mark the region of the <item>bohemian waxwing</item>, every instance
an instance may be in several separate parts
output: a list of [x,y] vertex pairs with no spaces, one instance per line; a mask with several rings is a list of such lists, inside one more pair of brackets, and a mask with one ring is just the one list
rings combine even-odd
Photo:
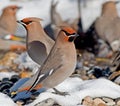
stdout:
[[[60,31],[60,28],[56,26],[70,26],[78,32],[80,36],[76,38],[74,42],[75,42],[75,45],[76,49],[80,50],[82,49],[86,49],[93,52],[96,52],[95,48],[96,50],[95,46],[97,43],[96,34],[95,36],[93,29],[94,31],[93,25],[91,25],[91,26],[86,33],[84,32],[83,31],[81,19],[80,1],[81,2],[82,1],[78,0],[77,4],[79,5],[77,5],[78,9],[78,17],[71,22],[73,23],[71,23],[68,21],[64,21],[61,16],[57,11],[57,6],[59,2],[57,1],[58,2],[53,2],[56,0],[52,0],[51,3],[50,13],[51,19],[51,25],[54,33],[53,37],[54,35],[54,39],[56,39],[57,36],[59,31]],[[47,33],[50,35],[53,35],[51,34]]]
[[56,10],[57,4],[58,6],[58,0],[55,4],[54,1],[54,0],[51,1],[50,14],[51,22],[52,26],[51,24],[54,34],[53,33],[54,39],[56,39],[58,34],[60,30],[60,28],[56,26],[68,26],[69,24],[67,22],[63,21],[62,17],[61,16]]
[[11,6],[7,6],[7,7],[3,9],[2,15],[0,17],[0,36],[11,34],[14,34],[16,30],[17,26],[17,24],[16,19],[17,21],[16,16],[17,10],[21,8],[15,5],[9,5]]
[[118,17],[118,13],[116,7],[116,2],[114,1],[109,1],[103,4],[101,16],[98,18],[97,19],[95,23],[95,27],[96,31],[100,37],[102,39],[106,41],[111,47],[113,51],[117,51],[119,49],[120,45],[120,18]]
[[34,75],[17,90],[19,92],[26,91],[24,90],[31,91],[33,89],[38,89],[42,86],[44,88],[49,89],[47,88],[52,88],[59,84],[63,81],[73,73],[76,66],[76,50],[74,45],[74,41],[77,36],[76,32],[70,27],[64,26],[62,26],[58,36],[52,49],[47,58],[40,68],[38,70],[35,75]]
[[24,45],[21,41],[20,43],[21,39],[23,42],[23,39],[19,37],[15,36],[14,35],[16,31],[17,26],[16,17],[17,10],[21,8],[22,7],[20,7],[16,5],[11,5],[9,6],[8,6],[4,8],[2,13],[0,17],[0,49],[8,50],[10,49],[14,50],[12,49],[25,49],[25,43]]
[[[60,30],[60,28],[56,26],[70,26],[75,30],[77,31],[79,28],[78,29],[78,25],[80,18],[80,16],[77,17],[79,18],[74,19],[72,23],[69,23],[72,21],[68,20],[64,21],[61,16],[57,11],[57,6],[59,2],[57,1],[58,2],[53,2],[56,0],[52,0],[51,2],[50,13],[51,22],[52,26],[51,24],[54,34],[53,37],[54,35],[54,39],[56,39],[58,34]],[[80,9],[79,11],[80,5],[78,5],[78,14],[80,13]],[[78,0],[78,4],[81,2]]]
[[40,23],[40,22],[42,19],[34,17],[30,17],[26,18],[22,19],[24,20],[18,21],[19,22],[26,28],[27,32],[27,51],[29,55],[34,61],[40,65],[43,64],[43,63],[47,57],[51,49],[54,44],[54,40],[51,39],[44,31]]

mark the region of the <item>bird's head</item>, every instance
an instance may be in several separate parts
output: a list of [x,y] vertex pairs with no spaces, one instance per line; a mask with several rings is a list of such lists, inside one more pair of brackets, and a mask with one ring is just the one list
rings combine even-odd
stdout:
[[119,1],[115,2],[116,1],[107,1],[109,2],[105,2],[102,7],[102,14],[107,14],[108,13],[114,15],[112,14],[117,14],[116,11],[117,13],[116,4],[120,2]]
[[16,21],[21,24],[26,28],[27,28],[33,23],[41,23],[39,22],[43,20],[42,19],[35,17],[28,17],[23,19],[19,21]]
[[65,35],[64,38],[66,41],[73,42],[78,35],[75,30],[68,26],[60,26],[61,30],[61,32]]
[[43,20],[41,18],[33,17],[27,17],[29,18],[25,18],[21,20],[21,22],[27,25],[28,25],[33,22],[39,22]]
[[21,10],[21,7],[16,5],[9,5],[11,6],[7,6],[7,7],[3,9],[3,13],[5,13],[16,14],[16,13],[20,8]]

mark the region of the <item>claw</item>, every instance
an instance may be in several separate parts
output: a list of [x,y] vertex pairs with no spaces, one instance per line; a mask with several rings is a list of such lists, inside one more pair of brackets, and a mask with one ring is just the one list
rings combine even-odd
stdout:
[[67,92],[62,92],[58,90],[55,88],[52,89],[56,92],[52,92],[52,93],[61,95],[62,96],[71,95]]

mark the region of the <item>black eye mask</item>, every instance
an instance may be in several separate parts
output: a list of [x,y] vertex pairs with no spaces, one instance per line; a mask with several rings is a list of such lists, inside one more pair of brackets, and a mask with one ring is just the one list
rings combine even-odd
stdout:
[[64,30],[61,30],[68,36],[76,34],[74,33],[71,34]]

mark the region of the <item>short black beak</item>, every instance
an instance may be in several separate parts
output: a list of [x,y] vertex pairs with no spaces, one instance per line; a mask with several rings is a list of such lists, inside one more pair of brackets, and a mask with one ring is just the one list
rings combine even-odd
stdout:
[[76,37],[80,36],[76,33],[69,36],[69,41],[71,42],[75,40],[76,38]]
[[22,24],[23,22],[21,20],[17,20],[17,24],[18,23]]
[[115,5],[116,4],[120,3],[120,1],[115,1]]
[[78,37],[80,35],[76,33],[71,35],[69,36],[71,37]]
[[17,20],[17,23],[20,23],[21,25],[26,26],[26,24],[21,21],[23,20]]
[[19,6],[18,5],[17,9],[21,9],[23,7]]

